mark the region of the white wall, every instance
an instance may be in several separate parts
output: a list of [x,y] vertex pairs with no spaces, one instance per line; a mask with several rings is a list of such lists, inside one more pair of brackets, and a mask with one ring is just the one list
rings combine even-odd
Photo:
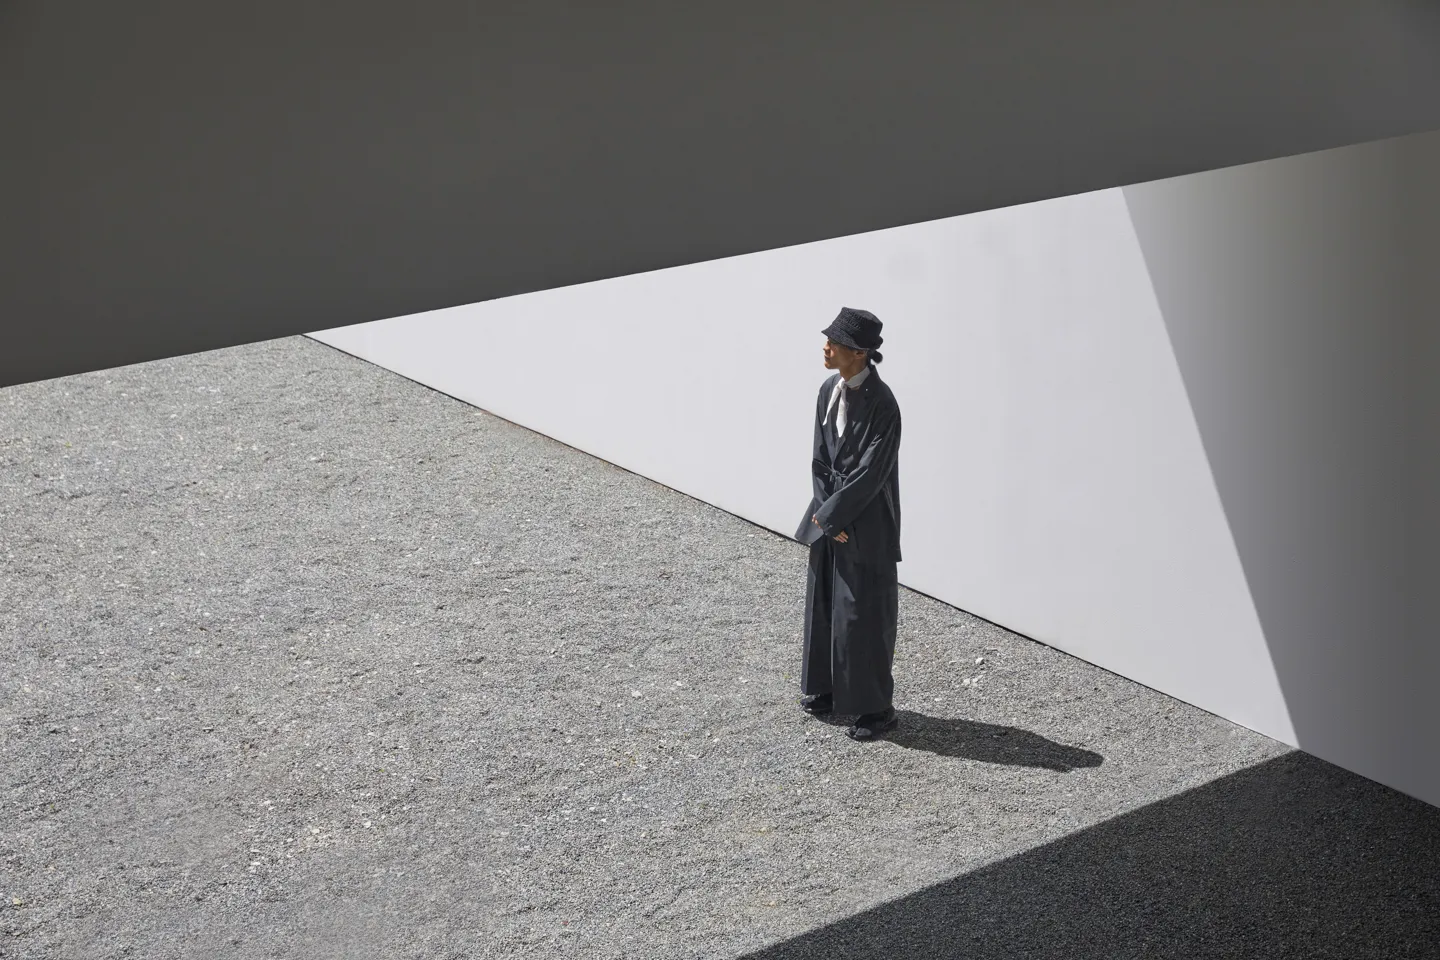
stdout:
[[1440,700],[1435,694],[1440,608],[1436,498],[1440,496],[1440,357],[1434,348],[1440,320],[1440,133],[1371,144],[1126,188],[1127,201],[1300,746],[1324,758],[1440,804]]
[[[1267,642],[1123,191],[1106,191],[317,333],[316,338],[785,534],[791,535],[809,499],[808,456],[815,389],[823,378],[820,332],[842,304],[870,309],[886,321],[883,375],[897,392],[905,423],[900,460],[904,517],[902,583],[1269,735],[1440,803],[1440,792],[1349,745],[1338,750],[1299,738]],[[1351,716],[1340,678],[1320,677],[1306,697],[1330,697],[1341,717]],[[1227,279],[1218,272],[1193,278],[1202,287]],[[1385,735],[1384,722],[1367,726],[1369,738]],[[1159,213],[1173,234],[1186,225]]]

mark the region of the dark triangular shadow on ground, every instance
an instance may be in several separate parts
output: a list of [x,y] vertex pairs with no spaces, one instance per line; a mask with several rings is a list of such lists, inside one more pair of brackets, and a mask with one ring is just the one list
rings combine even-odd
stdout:
[[1001,960],[1121,960],[1125,958],[1264,960],[1280,957],[1398,960],[1440,957],[1440,810],[1297,751],[1131,812],[1051,843],[749,955],[748,960],[830,960]]

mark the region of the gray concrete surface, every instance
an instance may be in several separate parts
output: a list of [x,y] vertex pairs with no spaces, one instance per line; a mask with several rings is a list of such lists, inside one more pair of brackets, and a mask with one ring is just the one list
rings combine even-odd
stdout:
[[1180,794],[1284,756],[1286,747],[929,599],[903,590],[896,685],[903,726],[888,742],[860,745],[795,708],[805,553],[791,541],[310,340],[292,338],[0,390],[0,947],[3,958],[736,957],[802,938]]

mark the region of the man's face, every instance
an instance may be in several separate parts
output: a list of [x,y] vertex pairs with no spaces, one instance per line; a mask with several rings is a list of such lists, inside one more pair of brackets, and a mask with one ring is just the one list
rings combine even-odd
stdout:
[[824,363],[825,369],[839,369],[842,364],[852,365],[865,352],[852,349],[846,346],[827,339],[823,349]]

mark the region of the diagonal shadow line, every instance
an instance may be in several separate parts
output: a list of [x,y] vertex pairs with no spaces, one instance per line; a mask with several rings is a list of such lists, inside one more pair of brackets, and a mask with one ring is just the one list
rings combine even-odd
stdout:
[[1120,960],[1124,958],[1224,958],[1329,957],[1362,960],[1434,959],[1440,949],[1440,810],[1297,750],[970,873],[750,954],[744,960],[843,958],[850,960],[993,960],[1022,957],[1038,960]]
[[1423,417],[1423,398],[1434,379],[1423,344],[1436,293],[1428,279],[1435,240],[1440,198],[1432,172],[1440,158],[1440,136],[1432,132],[1123,188],[1125,203],[1214,486],[1293,732],[1262,730],[1435,803],[1440,795],[1440,775],[1427,757],[1428,689],[1415,683],[1425,672],[1415,641],[1434,619],[1418,547],[1430,490],[1422,458],[1436,431]]
[[[1034,732],[1015,727],[992,724],[961,718],[941,718],[898,709],[899,726],[884,735],[883,739],[898,746],[939,755],[1000,765],[1040,768],[1061,772],[1100,766],[1104,761],[1103,756],[1092,751],[1059,743]],[[850,720],[827,716],[819,719],[833,726],[845,726]]]

